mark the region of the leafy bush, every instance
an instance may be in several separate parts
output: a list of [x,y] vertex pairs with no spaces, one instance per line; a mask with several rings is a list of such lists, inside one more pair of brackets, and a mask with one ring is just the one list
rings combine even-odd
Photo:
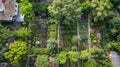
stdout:
[[37,67],[50,67],[49,64],[48,60],[48,56],[46,55],[38,55],[36,60],[35,65]]
[[27,51],[26,50],[26,46],[24,42],[20,41],[16,41],[15,44],[11,43],[9,47],[9,51],[5,53],[5,58],[9,60],[12,64],[15,63],[17,63],[25,58],[25,55]]
[[81,39],[77,37],[79,36],[73,36],[72,40],[71,40],[74,45],[77,45],[77,42]]
[[110,43],[112,46],[113,50],[118,51],[116,52],[120,53],[120,42],[112,42]]
[[71,51],[67,53],[70,60],[74,62],[77,62],[78,60],[78,52],[75,52]]
[[56,52],[58,48],[58,44],[57,40],[53,39],[49,39],[47,42],[47,48],[48,48],[52,51],[54,52],[52,53],[56,53]]
[[114,18],[110,20],[109,25],[109,29],[108,29],[111,36],[111,40],[113,40],[117,41],[118,38],[120,33],[120,17],[112,17]]
[[80,58],[83,60],[89,59],[88,58],[90,55],[88,51],[84,50],[80,52],[82,53],[81,54]]
[[18,30],[16,30],[16,33],[17,37],[23,40],[28,39],[26,38],[30,37],[30,31],[28,31],[28,29],[23,27]]
[[66,63],[68,59],[73,62],[77,62],[79,57],[78,56],[78,52],[71,51],[67,52],[63,51],[61,52],[58,54],[57,54],[55,58],[56,62],[56,63],[61,64],[65,64]]
[[4,46],[0,47],[0,63],[3,62],[5,62],[6,61],[4,55],[4,54],[8,49],[8,47],[2,47]]
[[113,67],[112,63],[110,62],[106,62],[104,66],[105,67]]
[[4,43],[9,41],[14,40],[14,35],[15,33],[6,27],[5,27],[0,24],[0,43]]
[[56,63],[61,64],[67,63],[66,62],[66,61],[68,57],[67,56],[67,52],[60,52],[60,53],[56,55],[56,58],[55,56]]
[[25,20],[27,17],[27,20],[33,18],[34,16],[34,12],[32,8],[33,7],[32,4],[28,1],[30,0],[21,0],[21,2],[24,6],[23,5],[20,9],[21,14],[25,16]]
[[72,51],[77,51],[78,50],[77,46],[73,46],[71,47]]
[[87,62],[85,63],[85,67],[99,67],[97,63],[95,61],[93,62]]

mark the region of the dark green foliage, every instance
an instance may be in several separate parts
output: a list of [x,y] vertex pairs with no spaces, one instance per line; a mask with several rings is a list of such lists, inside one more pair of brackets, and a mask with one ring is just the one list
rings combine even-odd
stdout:
[[45,55],[43,54],[47,55],[50,55],[50,51],[51,53],[50,49],[44,48],[31,48],[28,50],[28,54],[33,55]]
[[40,2],[40,0],[28,0],[31,2]]
[[114,6],[118,6],[120,4],[120,0],[110,0],[111,2],[111,4],[112,2]]
[[64,46],[63,48],[62,46],[62,51],[66,51],[67,52],[72,50],[72,46]]
[[26,28],[23,27],[18,30],[16,30],[16,33],[17,39],[23,40],[24,41],[28,39],[28,37],[29,39],[31,35],[29,30]]
[[47,11],[48,4],[44,3],[38,3],[40,2],[36,3],[38,2],[34,3],[33,1],[32,6],[33,4],[33,10],[35,14],[36,17],[39,17],[40,15],[40,18],[45,19],[48,17],[48,9]]
[[49,48],[53,53],[57,53],[58,45],[58,44],[57,40],[53,39],[49,39],[47,42],[47,48]]
[[0,63],[3,62],[7,61],[4,56],[4,54],[8,49],[9,48],[5,46],[1,46],[3,47],[0,47]]
[[110,62],[106,62],[104,66],[105,67],[113,67],[112,63]]
[[117,37],[117,41],[120,41],[120,33]]
[[77,45],[78,41],[80,41],[80,38],[76,37],[78,36],[73,36],[72,41],[73,44],[76,45]]
[[52,3],[49,7],[48,5],[48,9],[50,13],[50,15],[56,20],[61,22],[59,23],[65,22],[63,23],[67,24],[74,22],[73,23],[79,22],[80,17],[81,19],[81,15],[82,9],[81,4],[79,0],[71,0],[67,1],[61,0],[54,0],[53,5]]
[[106,25],[107,27],[106,33],[107,31],[109,34],[110,40],[113,41],[117,41],[118,36],[119,38],[120,30],[120,17],[113,17],[114,18],[109,21],[109,24]]
[[49,64],[48,60],[48,56],[46,55],[38,55],[36,60],[35,65],[37,67],[50,67]]
[[110,43],[113,49],[114,50],[118,52],[119,54],[120,52],[120,42],[112,42]]
[[16,0],[17,3],[20,3],[21,0]]
[[38,13],[42,12],[46,12],[47,10],[47,4],[45,3],[33,3],[33,8],[34,12]]
[[5,27],[0,24],[0,43],[4,43],[8,42],[13,41],[15,37],[14,38],[15,33],[6,27]]

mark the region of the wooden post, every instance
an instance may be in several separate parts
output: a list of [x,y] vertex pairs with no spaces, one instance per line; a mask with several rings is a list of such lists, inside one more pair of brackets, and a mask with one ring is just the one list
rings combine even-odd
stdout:
[[51,67],[55,67],[55,62],[54,57],[50,56],[49,60],[50,66]]
[[[90,56],[91,54],[90,50],[91,48],[91,39],[90,34],[91,30],[90,23],[90,15],[88,13],[88,40],[89,50]],[[90,60],[90,57],[89,58]]]
[[[80,41],[78,39],[78,67],[80,67]],[[79,30],[80,26],[79,28],[79,22],[77,22],[77,37],[80,38],[80,33],[79,35],[80,32],[80,28]]]

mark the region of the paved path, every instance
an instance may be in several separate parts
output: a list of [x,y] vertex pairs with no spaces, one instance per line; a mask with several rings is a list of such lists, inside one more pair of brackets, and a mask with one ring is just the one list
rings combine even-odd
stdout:
[[117,55],[119,54],[114,51],[111,51],[111,55],[112,63],[114,67],[120,67],[120,55]]

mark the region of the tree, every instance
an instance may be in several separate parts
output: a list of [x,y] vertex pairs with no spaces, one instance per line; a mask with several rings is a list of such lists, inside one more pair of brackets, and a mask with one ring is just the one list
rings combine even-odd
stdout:
[[109,14],[112,8],[112,4],[111,4],[110,0],[84,0],[82,4],[83,8],[84,12],[85,10],[84,14],[85,12],[88,16],[88,37],[89,51],[91,47],[91,36],[90,38],[91,28],[92,24],[97,27],[100,27],[101,25],[101,23],[102,25],[105,19],[106,18],[110,16]]
[[[81,4],[79,0],[65,0],[67,1],[63,0],[54,0],[52,4],[52,5],[49,6],[48,9],[51,14],[51,15],[54,19],[58,21],[57,23],[58,25],[58,45],[61,45],[59,43],[60,35],[59,37],[60,33],[60,24],[63,23],[68,24],[72,23],[76,23],[77,27],[77,32],[78,30],[77,34],[79,38],[80,37],[79,32],[79,24],[82,12],[82,8]],[[78,46],[80,46],[79,40],[78,42]],[[79,49],[78,52],[80,52]]]
[[33,9],[32,8],[32,4],[27,0],[21,0],[22,6],[20,9],[20,11],[24,16],[25,14],[25,17],[29,18],[29,19],[33,17],[34,15]]
[[22,14],[22,15],[26,16],[24,18],[26,23],[24,23],[26,27],[27,25],[29,28],[29,22],[31,22],[31,20],[34,16],[34,13],[32,5],[29,1],[30,0],[21,0],[21,6],[20,11]]

